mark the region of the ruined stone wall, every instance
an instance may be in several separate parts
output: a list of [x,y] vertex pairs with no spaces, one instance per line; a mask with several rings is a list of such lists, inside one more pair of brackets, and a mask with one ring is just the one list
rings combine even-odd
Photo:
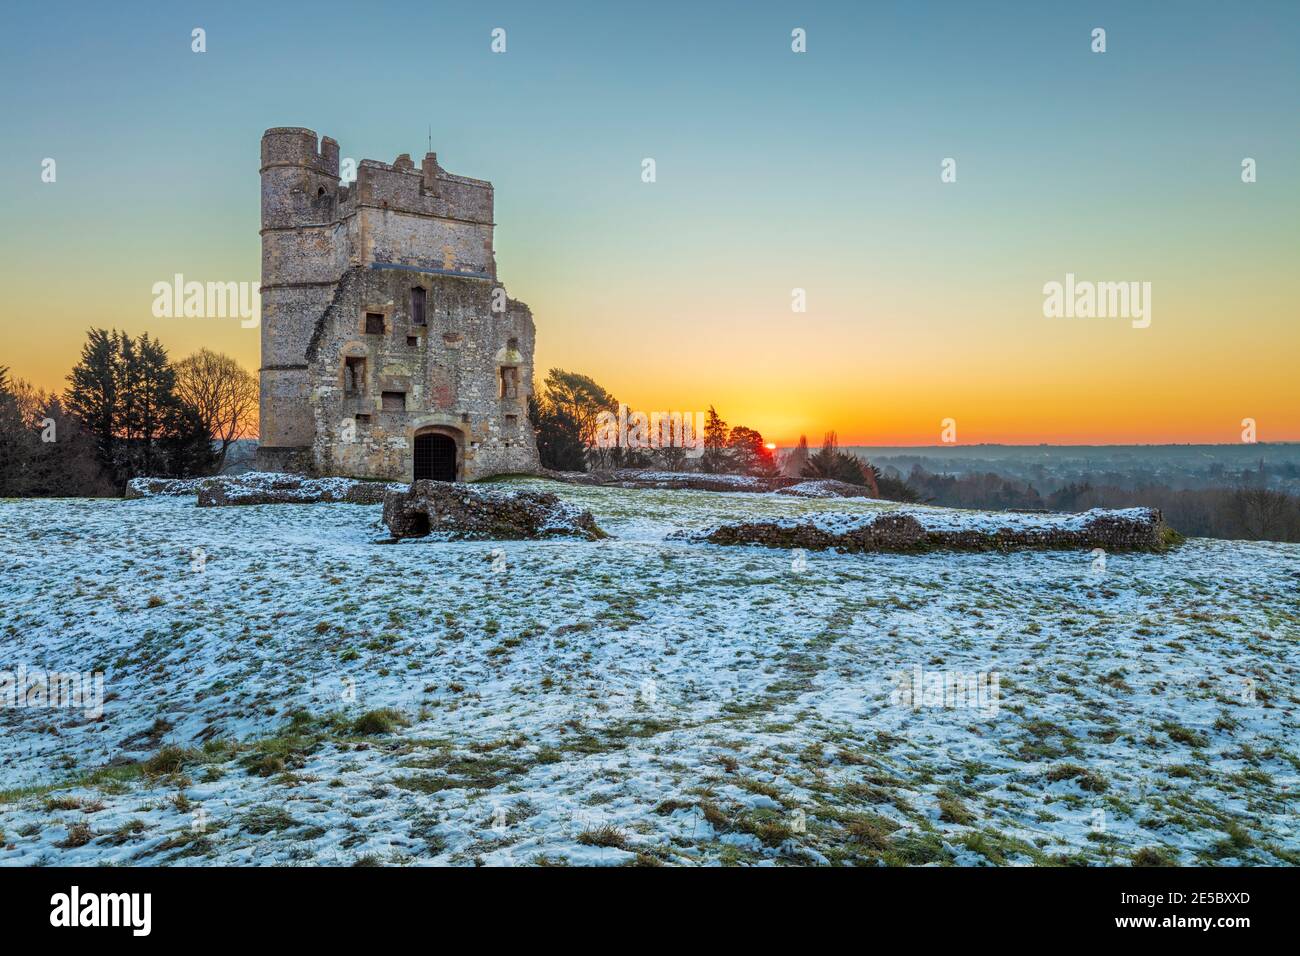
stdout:
[[[478,279],[372,266],[354,268],[345,277],[336,300],[322,316],[308,355],[311,372],[311,406],[314,422],[313,462],[316,473],[412,481],[415,436],[424,429],[438,430],[457,441],[461,481],[502,473],[538,471],[539,463],[526,409],[532,375],[533,321],[526,305],[508,300],[505,313],[492,312],[493,283]],[[345,387],[347,358],[365,359],[364,384],[349,393]],[[426,289],[426,325],[413,324],[411,312],[411,289]],[[514,395],[501,398],[501,366],[517,369],[519,386]],[[383,316],[383,332],[366,332],[366,314]],[[385,407],[384,392],[403,394],[401,408]]]
[[[339,186],[338,144],[302,128],[268,129],[262,141],[263,307],[259,469],[307,468],[317,473],[411,480],[414,437],[423,429],[438,429],[458,442],[458,478],[465,480],[506,471],[536,471],[539,463],[525,408],[532,377],[533,321],[526,305],[508,300],[501,312],[493,245],[493,193],[491,183],[446,173],[430,152],[419,168],[404,154],[392,164],[362,160],[353,185]],[[364,389],[345,391],[344,372],[347,357],[366,359]],[[417,285],[427,290],[427,325],[416,327],[410,314],[410,290]],[[502,399],[499,368],[517,368],[518,388]],[[384,334],[366,332],[366,312],[384,315]],[[383,392],[403,394],[403,409],[383,406]]]

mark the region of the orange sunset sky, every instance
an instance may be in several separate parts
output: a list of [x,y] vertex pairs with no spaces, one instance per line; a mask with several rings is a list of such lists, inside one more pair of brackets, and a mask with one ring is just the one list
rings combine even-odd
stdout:
[[[151,333],[177,358],[206,345],[257,369],[259,332],[231,319],[153,319],[150,309],[155,281],[259,281],[258,137],[269,126],[307,126],[339,140],[344,157],[382,159],[423,154],[429,133],[445,169],[495,183],[499,277],[536,315],[538,380],[553,365],[589,374],[635,410],[717,410],[784,445],[835,428],[843,444],[938,444],[942,419],[956,419],[959,442],[1062,443],[1239,442],[1243,417],[1256,419],[1260,441],[1300,440],[1300,199],[1298,16],[1289,4],[1197,7],[1195,17],[1105,3],[1086,15],[1029,7],[1013,15],[952,6],[945,17],[921,17],[906,3],[867,14],[855,5],[819,4],[814,14],[763,3],[742,20],[684,4],[647,19],[592,4],[581,17],[555,19],[527,4],[504,7],[511,53],[494,58],[485,41],[490,24],[468,11],[445,12],[425,29],[401,29],[420,9],[369,12],[397,47],[382,65],[382,88],[315,70],[317,48],[349,44],[347,7],[323,3],[310,47],[295,43],[292,17],[239,4],[206,14],[210,52],[196,57],[187,47],[192,14],[168,12],[126,30],[108,7],[72,21],[28,7],[0,49],[0,78],[11,91],[36,70],[46,79],[40,99],[5,104],[0,194],[8,227],[0,237],[0,365],[44,388],[61,388],[91,325]],[[1138,330],[1126,319],[1044,318],[1043,286],[1070,273],[1082,280],[1151,282],[1151,326]],[[1104,56],[1088,50],[1092,20],[1105,21],[1111,42]],[[808,53],[790,52],[791,25],[808,29]],[[57,158],[57,182],[40,181],[44,157]],[[957,182],[940,182],[941,161],[956,158]],[[657,182],[641,182],[644,157],[656,159]],[[1257,161],[1257,182],[1241,181],[1244,157]],[[806,290],[807,312],[791,310],[793,289]]]

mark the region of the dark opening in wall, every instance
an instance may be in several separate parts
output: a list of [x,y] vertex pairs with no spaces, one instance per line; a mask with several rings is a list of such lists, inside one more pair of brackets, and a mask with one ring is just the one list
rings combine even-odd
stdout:
[[406,340],[408,347],[418,347],[419,343],[419,338],[416,336],[408,336]]
[[357,395],[366,394],[366,357],[346,357],[344,368],[344,390],[346,394]]
[[518,382],[518,367],[510,366],[502,366],[500,369],[500,396],[502,399],[517,398]]
[[404,412],[406,409],[406,393],[395,391],[385,391],[381,393],[381,410],[388,412]]
[[355,415],[355,424],[368,426],[371,421],[371,416],[368,414],[359,414]]
[[411,298],[410,307],[412,324],[422,326],[426,324],[426,290],[421,287],[416,287],[411,289]]
[[375,313],[367,312],[365,316],[365,333],[375,335],[383,335],[385,330],[384,316],[380,313]]

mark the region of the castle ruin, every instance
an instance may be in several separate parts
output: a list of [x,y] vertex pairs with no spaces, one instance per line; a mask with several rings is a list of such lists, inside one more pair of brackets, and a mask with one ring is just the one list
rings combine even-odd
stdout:
[[472,480],[496,474],[537,472],[540,463],[526,410],[533,374],[534,322],[526,304],[509,299],[497,279],[493,242],[493,186],[488,182],[449,174],[430,151],[418,168],[405,153],[390,164],[369,160],[359,162],[354,183],[341,185],[338,142],[304,128],[272,128],[261,140],[262,296],[259,470],[400,480]]

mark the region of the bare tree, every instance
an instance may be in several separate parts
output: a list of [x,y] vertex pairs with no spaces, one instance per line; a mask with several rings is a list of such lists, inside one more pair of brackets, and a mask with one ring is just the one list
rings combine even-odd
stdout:
[[218,474],[224,466],[229,447],[235,440],[254,434],[256,430],[259,392],[256,378],[233,359],[205,348],[179,362],[176,367],[176,391],[184,401],[195,408],[213,440],[220,443],[216,468]]
[[1234,518],[1249,540],[1279,540],[1291,506],[1291,499],[1284,493],[1262,488],[1242,488],[1234,491],[1231,508]]
[[802,476],[810,454],[806,436],[801,434],[799,444],[783,456],[781,464],[781,470],[784,475],[796,477]]

